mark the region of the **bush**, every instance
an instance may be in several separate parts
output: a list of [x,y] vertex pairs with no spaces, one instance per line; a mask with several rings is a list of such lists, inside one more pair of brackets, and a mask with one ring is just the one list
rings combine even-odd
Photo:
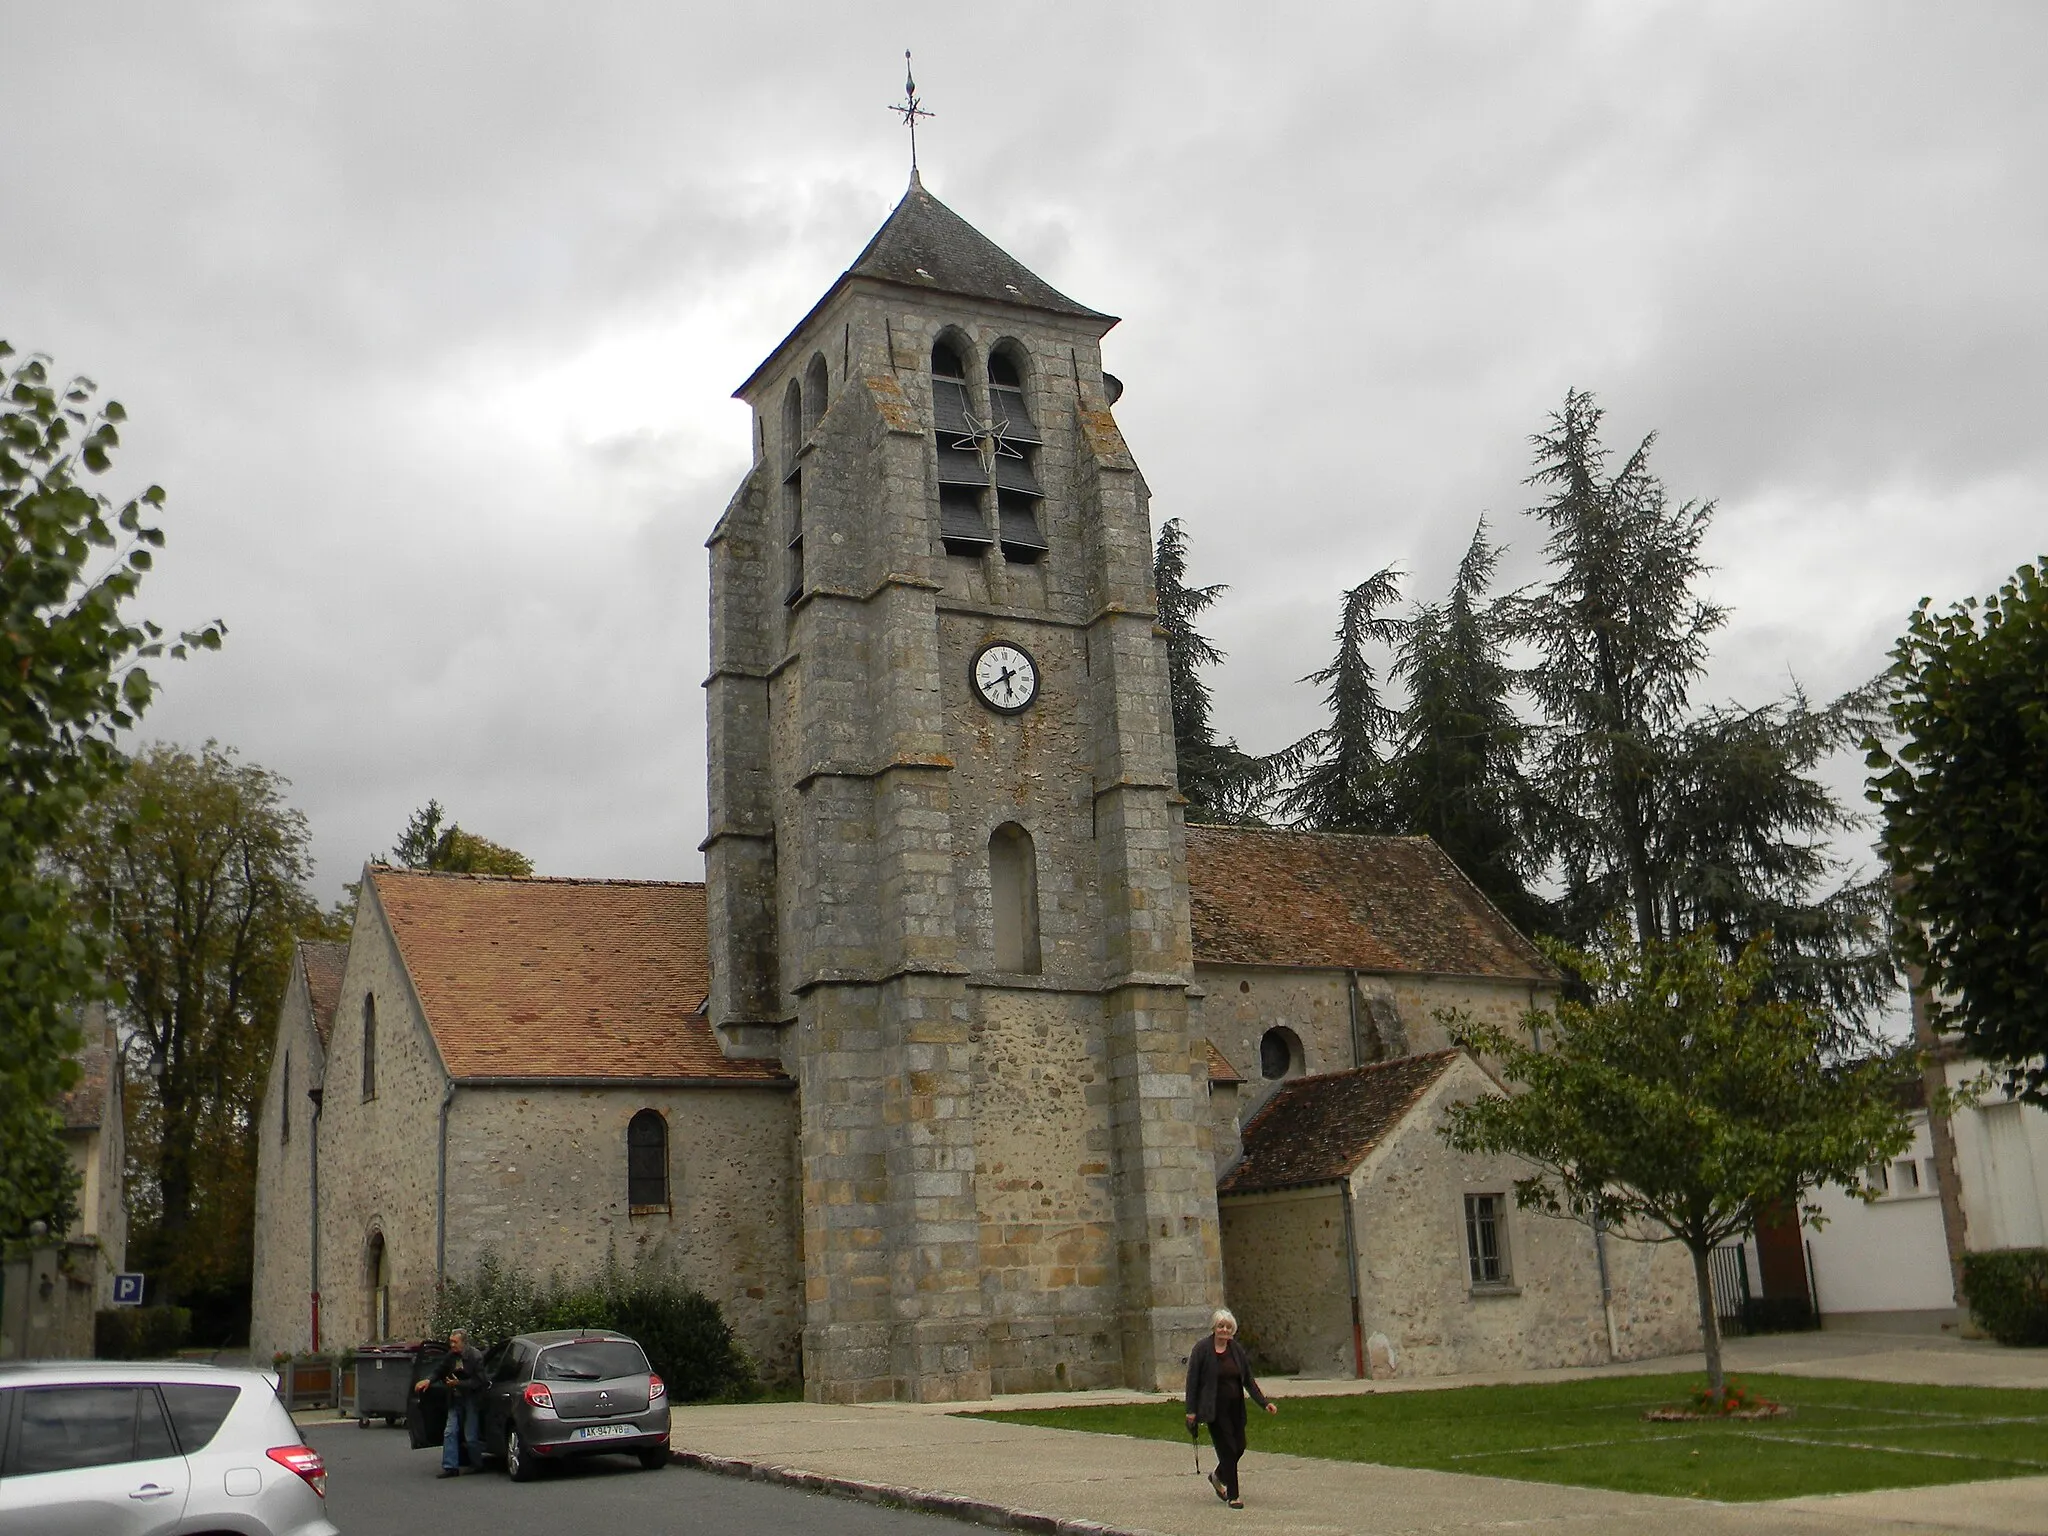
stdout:
[[670,1272],[648,1264],[628,1272],[612,1260],[590,1281],[571,1284],[554,1275],[540,1285],[523,1273],[507,1270],[494,1252],[485,1252],[473,1277],[444,1283],[428,1325],[437,1338],[460,1326],[485,1348],[515,1334],[574,1328],[611,1329],[638,1340],[674,1401],[738,1400],[758,1390],[752,1363],[736,1341],[717,1304]]
[[1964,1254],[1963,1268],[1964,1289],[1973,1318],[1984,1331],[2001,1344],[2012,1346],[2048,1346],[2048,1249],[2015,1249]]
[[168,1359],[188,1343],[192,1327],[191,1312],[184,1307],[156,1307],[100,1309],[95,1316],[95,1358],[115,1360]]

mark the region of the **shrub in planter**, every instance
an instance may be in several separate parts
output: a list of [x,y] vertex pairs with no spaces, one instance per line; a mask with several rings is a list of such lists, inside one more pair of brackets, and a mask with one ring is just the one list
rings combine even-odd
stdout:
[[169,1359],[188,1342],[191,1330],[191,1313],[183,1307],[104,1308],[95,1314],[95,1357],[102,1359]]
[[1984,1331],[2001,1344],[2012,1346],[2048,1346],[2048,1249],[2013,1249],[1966,1253],[1963,1262],[1964,1289],[1973,1318]]

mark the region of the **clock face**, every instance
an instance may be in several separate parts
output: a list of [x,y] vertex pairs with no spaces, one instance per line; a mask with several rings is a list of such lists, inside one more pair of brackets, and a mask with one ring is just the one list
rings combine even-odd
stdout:
[[1017,713],[1032,703],[1038,690],[1038,673],[1034,662],[1022,648],[1011,643],[1000,642],[987,645],[976,653],[970,667],[970,677],[977,695],[987,707],[1001,713]]

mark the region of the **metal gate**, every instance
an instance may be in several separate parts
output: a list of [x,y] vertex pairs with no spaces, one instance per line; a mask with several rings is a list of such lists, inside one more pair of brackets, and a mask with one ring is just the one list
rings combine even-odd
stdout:
[[1709,1255],[1710,1278],[1719,1328],[1724,1337],[1745,1334],[1753,1311],[1745,1244],[1735,1243],[1716,1247]]

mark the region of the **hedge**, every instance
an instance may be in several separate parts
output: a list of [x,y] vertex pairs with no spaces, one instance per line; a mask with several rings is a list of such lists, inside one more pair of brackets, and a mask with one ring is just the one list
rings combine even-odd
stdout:
[[758,1390],[753,1363],[737,1343],[717,1304],[673,1274],[650,1264],[629,1272],[610,1260],[593,1280],[570,1284],[557,1275],[538,1285],[523,1272],[507,1270],[495,1254],[486,1251],[472,1277],[446,1281],[433,1308],[429,1329],[439,1338],[460,1325],[485,1349],[515,1334],[574,1328],[611,1329],[638,1340],[674,1401],[741,1400]]
[[95,1358],[122,1360],[170,1358],[190,1340],[192,1321],[188,1308],[155,1306],[102,1309],[95,1314]]
[[1963,1264],[1964,1289],[1973,1319],[1995,1341],[2008,1346],[2048,1346],[2048,1249],[2013,1249],[1965,1253]]

